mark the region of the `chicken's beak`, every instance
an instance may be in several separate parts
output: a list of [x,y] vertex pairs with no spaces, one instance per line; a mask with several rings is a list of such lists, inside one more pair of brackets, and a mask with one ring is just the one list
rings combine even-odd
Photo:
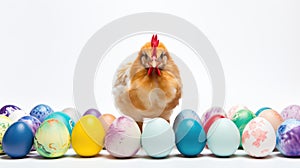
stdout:
[[152,64],[151,64],[154,69],[157,65],[156,60],[153,59],[152,62]]

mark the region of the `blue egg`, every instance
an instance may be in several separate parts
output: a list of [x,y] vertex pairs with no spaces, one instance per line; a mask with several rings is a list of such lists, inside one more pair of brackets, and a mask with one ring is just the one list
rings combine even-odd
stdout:
[[192,110],[188,109],[184,109],[186,110],[182,110],[176,117],[174,121],[173,128],[173,129],[175,132],[180,122],[185,119],[189,119],[187,118],[193,119],[199,122],[200,126],[202,124],[200,118],[196,112]]
[[35,117],[41,121],[42,122],[44,121],[47,116],[53,112],[53,111],[50,106],[43,104],[41,104],[36,106],[31,110],[30,115]]
[[26,156],[30,151],[32,147],[33,143],[34,136],[31,129],[26,123],[22,122],[16,122],[10,126],[5,133],[2,142],[3,149],[6,154],[12,158],[22,158]]
[[64,124],[67,128],[70,134],[71,135],[72,135],[72,131],[75,124],[75,123],[70,117],[70,116],[62,112],[56,112],[52,113],[45,118],[45,120],[52,119],[52,118],[57,119],[63,123],[64,123]]
[[189,157],[194,157],[200,154],[204,148],[206,144],[206,136],[205,132],[203,128],[198,121],[197,121],[193,119],[183,119],[179,124],[176,130],[175,135],[175,139],[177,148],[182,155]]
[[260,108],[255,114],[257,116],[262,112],[265,110],[270,109],[272,108],[266,107],[262,107],[264,108]]

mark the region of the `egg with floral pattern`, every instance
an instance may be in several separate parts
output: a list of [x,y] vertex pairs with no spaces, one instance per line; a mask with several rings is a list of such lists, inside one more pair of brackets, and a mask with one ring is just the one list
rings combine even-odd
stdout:
[[7,117],[5,116],[0,115],[0,154],[3,154],[4,153],[2,145],[2,140],[4,135],[6,131],[10,126],[13,122]]

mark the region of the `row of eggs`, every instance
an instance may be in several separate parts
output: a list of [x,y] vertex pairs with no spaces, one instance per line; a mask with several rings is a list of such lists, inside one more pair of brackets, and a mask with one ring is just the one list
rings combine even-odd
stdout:
[[222,108],[216,107],[211,108],[204,113],[201,118],[193,110],[184,110],[177,115],[172,128],[168,122],[160,118],[149,120],[141,133],[137,124],[132,118],[126,116],[122,116],[116,119],[113,115],[107,114],[101,115],[99,111],[92,109],[88,110],[75,124],[76,118],[78,115],[74,109],[66,109],[61,112],[54,112],[48,105],[39,105],[32,109],[29,116],[20,115],[22,110],[15,106],[9,105],[0,109],[0,142],[2,141],[2,145],[0,144],[0,152],[4,152],[12,158],[20,158],[26,156],[32,148],[32,144],[39,154],[44,157],[51,158],[56,158],[64,155],[71,145],[74,150],[79,156],[88,157],[94,156],[98,154],[104,146],[111,155],[118,158],[129,157],[134,156],[142,146],[148,155],[155,158],[167,157],[175,145],[181,154],[188,157],[196,156],[200,154],[206,145],[217,156],[225,157],[234,154],[238,147],[243,147],[246,152],[251,156],[256,157],[263,157],[268,155],[274,150],[276,143],[276,136],[275,132],[277,132],[277,148],[283,155],[290,156],[299,156],[300,152],[299,143],[295,134],[300,136],[298,129],[300,125],[300,121],[296,120],[300,113],[300,107],[294,105],[286,108],[280,115],[274,110],[270,108],[263,108],[259,110],[254,114],[244,106],[234,106],[227,115]]

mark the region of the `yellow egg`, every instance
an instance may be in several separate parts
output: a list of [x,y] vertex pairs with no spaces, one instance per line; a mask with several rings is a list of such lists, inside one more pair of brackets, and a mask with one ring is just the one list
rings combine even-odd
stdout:
[[104,145],[104,141],[105,133],[104,129],[99,119],[92,115],[88,115],[84,116],[78,121],[73,129],[72,134],[72,146],[76,153],[80,156],[85,157],[89,157],[97,155],[102,149]]

